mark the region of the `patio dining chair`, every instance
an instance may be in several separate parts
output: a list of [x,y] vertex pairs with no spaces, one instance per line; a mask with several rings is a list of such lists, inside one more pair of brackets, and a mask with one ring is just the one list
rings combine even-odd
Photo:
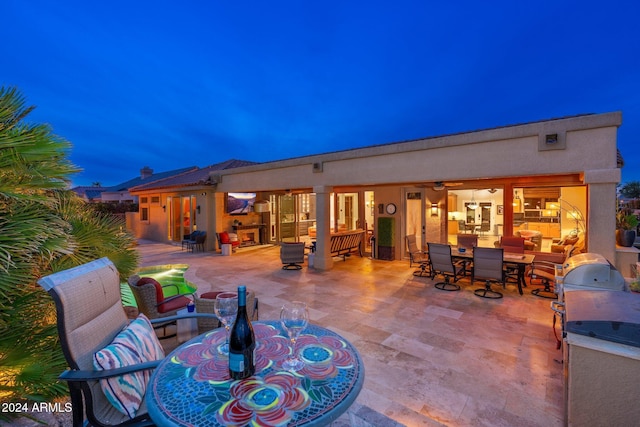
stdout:
[[488,221],[484,221],[480,224],[479,233],[482,236],[484,236],[484,233],[490,231],[490,224]]
[[[63,372],[58,378],[68,383],[72,407],[73,426],[83,426],[85,413],[87,421],[91,426],[136,426],[153,425],[147,412],[144,397],[150,370],[158,365],[165,355],[147,318],[143,315],[130,322],[122,306],[119,274],[116,268],[107,257],[41,278],[38,282],[51,296],[55,303],[58,329],[62,351],[70,369]],[[198,317],[211,315],[193,313],[184,317]]]
[[479,278],[485,280],[485,287],[473,290],[475,295],[483,298],[498,299],[503,297],[502,293],[495,291],[491,288],[491,282],[496,282],[501,283],[504,287],[505,279],[505,273],[503,267],[503,248],[492,248],[476,247],[473,253],[473,264],[471,276],[471,284],[473,285],[474,280]]
[[[427,243],[429,255],[434,276],[441,275],[445,281],[436,283],[435,286],[438,289],[448,291],[456,291],[460,290],[460,286],[455,283],[459,280],[460,276],[464,275],[464,264],[460,262],[454,262],[451,252],[451,246],[446,244],[432,243]],[[450,280],[453,279],[453,284]]]
[[[457,248],[463,248],[470,252],[478,245],[478,234],[457,234]],[[464,265],[464,274],[470,273],[472,264],[472,260],[471,259],[467,260],[461,260]]]
[[467,250],[472,251],[478,244],[478,234],[457,234],[457,244],[458,248],[464,248]]
[[[500,240],[499,246],[506,253],[524,254],[525,248],[525,237],[509,236],[503,236]],[[509,263],[504,263],[505,275],[505,280],[511,283],[518,283],[518,268],[517,264]]]
[[413,263],[419,264],[420,269],[414,271],[413,275],[422,277],[427,276],[432,278],[433,275],[429,259],[429,256],[428,252],[421,250],[417,247],[416,238],[415,234],[406,236],[407,245],[407,249],[409,254],[410,260],[410,269]]
[[536,296],[549,299],[556,299],[557,295],[555,291],[556,264],[562,265],[567,257],[571,254],[572,248],[570,244],[566,249],[564,253],[536,253],[534,260],[527,270],[527,275],[529,276],[531,285],[542,285],[542,288],[533,289],[531,293]]
[[503,236],[500,240],[500,247],[506,252],[513,253],[517,253],[521,254],[524,253],[525,247],[525,237],[507,236]]

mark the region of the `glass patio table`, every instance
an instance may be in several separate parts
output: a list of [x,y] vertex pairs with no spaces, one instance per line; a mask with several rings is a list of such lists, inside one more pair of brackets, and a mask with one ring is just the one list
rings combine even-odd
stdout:
[[228,356],[218,353],[218,347],[225,342],[225,328],[219,328],[198,336],[178,347],[165,358],[151,375],[145,398],[149,414],[157,426],[200,426],[255,425],[322,426],[331,423],[349,408],[361,390],[364,379],[364,366],[357,350],[343,337],[325,328],[310,323],[296,342],[296,351],[305,364],[302,369],[294,373],[282,369],[282,364],[289,354],[289,339],[278,321],[252,322],[256,339],[256,375],[243,380],[232,381],[228,372]]

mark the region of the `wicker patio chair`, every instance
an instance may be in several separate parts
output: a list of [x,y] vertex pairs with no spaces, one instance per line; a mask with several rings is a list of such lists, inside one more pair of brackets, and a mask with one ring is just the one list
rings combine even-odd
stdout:
[[[171,287],[179,288],[174,284],[162,285],[155,280],[147,277],[141,277],[138,275],[133,275],[128,278],[128,283],[136,302],[139,311],[144,314],[150,319],[160,319],[171,316],[177,315],[177,311],[187,307],[192,300],[187,296],[180,294],[168,297],[164,297],[164,289]],[[162,328],[163,332],[160,338],[172,338],[175,334],[166,335],[166,328],[171,325],[175,325],[175,321],[168,321],[159,324],[154,327],[158,330]]]
[[[225,291],[214,291],[205,293],[199,296],[194,296],[196,311],[198,313],[215,313],[215,300],[217,295]],[[255,321],[259,320],[258,300],[255,296],[255,292],[247,289],[246,300],[247,313],[250,320]],[[198,333],[201,334],[222,326],[218,319],[208,318],[198,318]]]

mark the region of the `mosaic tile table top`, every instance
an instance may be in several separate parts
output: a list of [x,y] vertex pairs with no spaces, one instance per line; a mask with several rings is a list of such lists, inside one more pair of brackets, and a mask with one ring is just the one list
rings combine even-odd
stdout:
[[306,364],[300,371],[293,373],[282,369],[281,365],[289,354],[289,339],[277,321],[253,322],[256,341],[256,374],[244,380],[234,381],[229,377],[227,356],[219,354],[217,349],[225,340],[225,329],[217,329],[192,339],[169,354],[152,375],[146,395],[146,402],[153,421],[160,426],[198,426],[202,425],[221,426],[314,426],[327,425],[346,411],[356,398],[362,387],[364,379],[364,365],[356,349],[346,340],[330,330],[311,324],[303,332],[296,344],[296,351]]

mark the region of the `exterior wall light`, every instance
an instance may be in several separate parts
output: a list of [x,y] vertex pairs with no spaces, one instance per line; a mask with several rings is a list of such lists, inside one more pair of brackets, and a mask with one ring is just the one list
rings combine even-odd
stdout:
[[438,204],[436,203],[432,203],[431,206],[431,217],[438,216]]

